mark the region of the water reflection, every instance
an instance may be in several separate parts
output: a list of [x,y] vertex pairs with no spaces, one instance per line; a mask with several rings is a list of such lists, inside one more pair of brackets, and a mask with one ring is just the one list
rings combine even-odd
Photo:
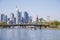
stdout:
[[0,40],[60,40],[60,30],[51,30],[43,29],[39,30],[41,29],[33,30],[23,28],[15,29],[10,29],[6,28],[4,29],[0,29]]

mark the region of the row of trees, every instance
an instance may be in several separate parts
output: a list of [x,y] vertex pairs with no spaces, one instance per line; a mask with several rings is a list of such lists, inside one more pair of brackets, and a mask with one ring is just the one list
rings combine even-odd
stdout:
[[52,21],[48,22],[50,26],[50,27],[57,28],[58,28],[59,25],[60,27],[60,22],[55,20],[56,21]]
[[39,21],[40,24],[49,24],[51,26],[49,27],[56,28],[59,26],[60,26],[60,21],[54,20],[48,21],[48,22],[42,18],[40,18]]
[[[5,22],[0,22],[0,25],[4,24],[8,24]],[[0,28],[5,28],[7,26],[2,27],[4,26],[0,26]]]

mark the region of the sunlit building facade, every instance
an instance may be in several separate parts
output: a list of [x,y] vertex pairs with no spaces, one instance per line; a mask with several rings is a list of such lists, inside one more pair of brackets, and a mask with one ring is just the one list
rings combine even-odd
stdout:
[[20,13],[17,6],[16,7],[16,24],[20,24],[22,19],[21,15],[21,11]]

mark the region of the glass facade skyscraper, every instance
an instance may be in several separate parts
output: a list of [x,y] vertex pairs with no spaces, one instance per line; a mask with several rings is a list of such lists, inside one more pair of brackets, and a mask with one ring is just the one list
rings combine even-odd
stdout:
[[14,18],[14,13],[11,13],[11,19],[13,22]]
[[7,16],[3,14],[1,14],[1,22],[7,22]]
[[24,15],[24,23],[28,23],[29,16],[27,12],[25,10]]
[[18,24],[18,10],[19,12],[17,5],[16,7],[16,24]]
[[6,14],[4,18],[5,22],[7,22],[7,16]]
[[32,18],[33,17],[29,16],[29,21],[27,22],[32,23]]
[[10,21],[13,22],[14,25],[14,13],[11,13],[11,16]]
[[1,14],[1,23],[4,19],[4,14]]
[[16,18],[14,16],[14,24],[16,24]]
[[21,15],[21,11],[20,13],[17,6],[16,7],[16,24],[20,24],[22,19]]
[[11,17],[14,18],[14,13],[11,13]]
[[14,13],[11,13],[11,18],[10,19],[12,20],[9,20],[13,22],[13,24],[16,24],[16,18],[14,17]]
[[18,11],[18,23],[21,23],[22,19],[21,14],[22,13]]

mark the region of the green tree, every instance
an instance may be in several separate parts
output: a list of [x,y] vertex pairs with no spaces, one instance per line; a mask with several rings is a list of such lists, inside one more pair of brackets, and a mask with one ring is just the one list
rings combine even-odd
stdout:
[[[0,22],[0,25],[4,25],[8,23],[5,22]],[[5,28],[7,26],[0,26],[0,28]]]
[[54,27],[57,28],[58,26],[59,24],[60,26],[60,22],[58,21],[51,21],[50,23],[49,21],[50,27]]
[[40,20],[40,24],[42,24],[43,18],[38,19]]

